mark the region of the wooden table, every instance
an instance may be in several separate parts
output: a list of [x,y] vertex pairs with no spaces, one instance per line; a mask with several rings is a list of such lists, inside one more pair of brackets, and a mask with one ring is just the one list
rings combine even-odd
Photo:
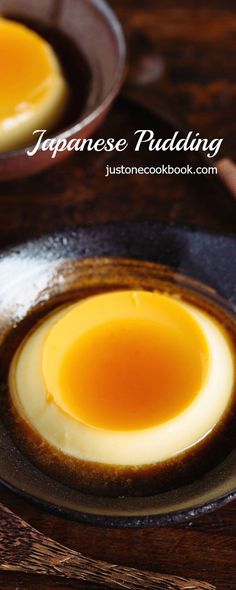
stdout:
[[[236,12],[233,0],[218,1],[168,0],[161,2],[153,0],[112,0],[111,4],[117,11],[129,37],[135,32],[144,33],[154,44],[160,56],[161,77],[149,91],[154,104],[172,113],[190,128],[197,130],[207,137],[225,137],[220,156],[234,157],[236,153]],[[32,184],[32,180],[23,180],[17,183],[5,183],[0,186],[0,224],[1,246],[7,245],[71,223],[88,223],[146,218],[183,221],[226,232],[235,230],[235,219],[226,212],[223,204],[215,205],[209,198],[207,182],[203,187],[200,195],[186,179],[136,179],[112,177],[106,182],[97,162],[94,158],[85,172],[81,172],[79,160],[74,157],[58,168],[42,174]],[[216,584],[218,590],[236,590],[236,503],[232,503],[223,509],[190,523],[169,528],[142,530],[103,530],[73,523],[48,514],[25,502],[1,487],[0,499],[32,524],[50,536],[95,558],[208,580]],[[78,589],[78,583],[54,579],[13,574],[0,574],[0,590],[29,590]],[[116,106],[110,117],[110,125],[118,124],[121,116],[120,107]]]

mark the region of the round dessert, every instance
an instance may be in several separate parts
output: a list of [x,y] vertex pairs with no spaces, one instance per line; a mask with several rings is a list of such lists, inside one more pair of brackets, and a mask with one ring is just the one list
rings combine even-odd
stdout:
[[10,371],[10,390],[14,408],[25,433],[26,446],[32,444],[34,460],[42,466],[58,465],[61,478],[83,490],[114,495],[122,493],[138,493],[146,487],[146,494],[159,488],[160,471],[172,472],[176,463],[177,467],[208,439],[225,414],[232,400],[235,380],[233,353],[231,342],[223,327],[206,312],[172,295],[155,292],[126,290],[96,295],[56,310],[39,323],[22,344],[15,357]]
[[68,103],[69,92],[67,83],[63,75],[59,61],[52,47],[35,32],[15,21],[0,18],[0,49],[1,59],[0,82],[1,91],[0,100],[0,151],[8,151],[34,143],[33,132],[38,129],[44,129],[51,130],[57,125],[64,113]]

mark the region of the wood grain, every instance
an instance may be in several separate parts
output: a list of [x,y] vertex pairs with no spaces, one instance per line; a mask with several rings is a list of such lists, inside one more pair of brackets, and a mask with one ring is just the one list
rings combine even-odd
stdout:
[[83,583],[104,585],[115,589],[122,587],[128,590],[143,590],[144,586],[148,590],[214,590],[213,586],[207,583],[173,576],[144,571],[117,565],[111,564],[86,557],[81,554],[69,549],[47,537],[29,525],[18,516],[0,503],[0,515],[1,519],[0,528],[1,554],[0,569],[4,571],[19,571],[27,573],[56,575],[76,579]]
[[[180,121],[210,137],[225,137],[220,157],[236,158],[236,119],[235,115],[236,81],[236,13],[234,0],[197,0],[166,0],[162,2],[151,0],[110,0],[125,27],[128,39],[136,32],[141,30],[153,44],[162,62],[162,75],[150,90],[150,99],[155,105],[176,116]],[[0,186],[0,235],[1,247],[71,223],[88,223],[146,218],[197,223],[207,228],[222,231],[235,231],[235,220],[225,212],[224,205],[214,205],[214,189],[205,183],[193,185],[188,178],[170,177],[151,179],[123,177],[112,177],[104,181],[104,160],[92,158],[83,174],[82,159],[75,156],[66,163],[38,177],[34,183],[29,179],[16,183],[5,183]],[[235,558],[236,554],[236,503],[184,525],[169,528],[142,530],[104,530],[74,523],[46,513],[2,488],[0,490],[1,500],[41,531],[61,543],[90,557],[120,564],[206,580],[216,585],[217,590],[236,590]],[[82,588],[77,582],[44,576],[0,573],[0,590],[77,590]],[[128,109],[125,116],[117,105],[105,125],[106,132],[112,133],[113,129],[123,130],[133,115]],[[144,96],[146,88],[134,91]],[[209,204],[210,192],[212,200],[213,206]]]

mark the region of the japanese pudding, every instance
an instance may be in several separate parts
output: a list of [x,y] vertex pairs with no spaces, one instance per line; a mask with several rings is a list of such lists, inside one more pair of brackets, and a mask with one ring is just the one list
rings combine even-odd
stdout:
[[1,91],[0,98],[0,152],[11,150],[33,143],[33,132],[38,129],[53,129],[60,120],[64,113],[68,103],[69,91],[67,83],[64,77],[60,63],[51,45],[35,32],[20,23],[0,17],[0,51],[1,59],[0,82]]
[[108,495],[153,493],[173,483],[180,472],[192,469],[217,438],[234,399],[235,375],[233,346],[229,335],[221,324],[206,311],[174,295],[159,292],[123,290],[94,295],[56,309],[36,325],[20,346],[14,358],[10,372],[10,392],[21,442],[36,463],[47,471],[81,490]]

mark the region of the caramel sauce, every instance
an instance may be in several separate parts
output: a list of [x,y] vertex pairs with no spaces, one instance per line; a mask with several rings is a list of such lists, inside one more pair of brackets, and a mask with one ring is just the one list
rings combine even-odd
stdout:
[[[137,320],[127,319],[114,320],[95,327],[84,334],[70,347],[65,356],[60,371],[60,384],[67,406],[77,418],[90,425],[100,428],[123,431],[149,428],[160,424],[177,416],[190,405],[200,390],[204,381],[205,369],[208,363],[208,350],[204,337],[194,320],[177,307],[175,315],[181,326],[181,331],[169,323],[141,319]],[[161,304],[168,309],[168,301]]]

